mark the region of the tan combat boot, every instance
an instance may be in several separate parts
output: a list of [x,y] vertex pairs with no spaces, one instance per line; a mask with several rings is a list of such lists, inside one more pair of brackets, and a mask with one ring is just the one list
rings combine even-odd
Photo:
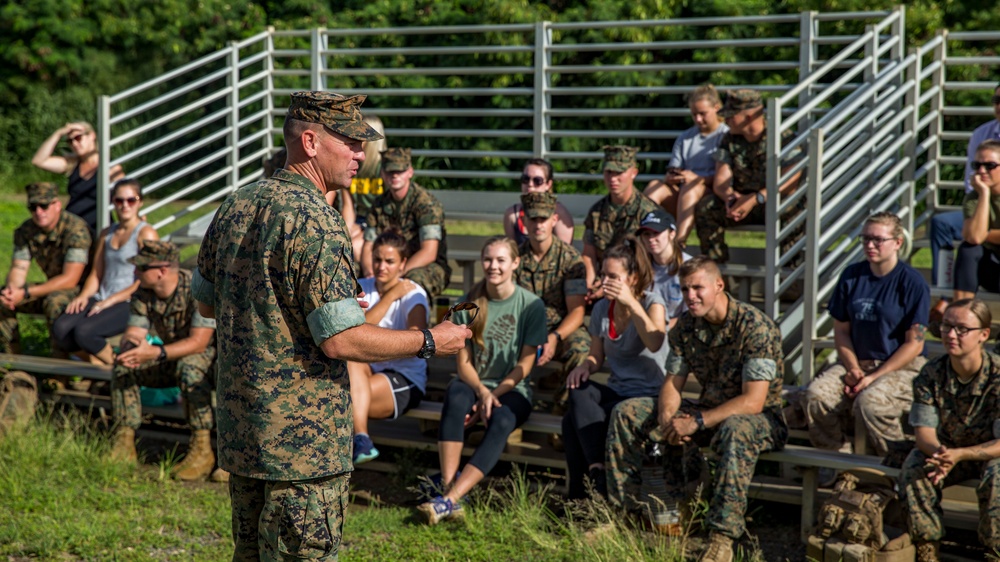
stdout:
[[719,533],[711,533],[705,551],[698,560],[701,562],[732,562],[733,556],[732,539]]
[[939,542],[918,542],[916,545],[916,562],[940,562],[939,553]]
[[187,455],[179,464],[174,467],[172,477],[178,480],[187,481],[203,480],[209,476],[215,463],[215,456],[211,446],[210,430],[194,430]]
[[211,474],[209,478],[210,481],[220,483],[226,483],[230,481],[230,473],[221,467],[217,467]]
[[135,446],[135,430],[128,427],[119,427],[115,433],[112,445],[111,458],[117,461],[131,462],[133,463],[137,461],[137,452]]

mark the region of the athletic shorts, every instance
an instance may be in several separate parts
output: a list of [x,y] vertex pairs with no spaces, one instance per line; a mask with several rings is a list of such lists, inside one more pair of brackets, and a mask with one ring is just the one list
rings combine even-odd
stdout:
[[403,416],[406,412],[415,407],[420,403],[424,395],[417,386],[400,373],[391,369],[386,369],[383,373],[379,373],[387,378],[391,387],[394,406],[393,414],[389,419],[397,419]]

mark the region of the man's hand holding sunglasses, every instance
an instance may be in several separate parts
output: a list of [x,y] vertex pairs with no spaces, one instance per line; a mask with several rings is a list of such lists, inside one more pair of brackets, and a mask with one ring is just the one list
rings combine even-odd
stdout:
[[[449,309],[443,317],[442,321],[430,330],[434,341],[435,355],[454,355],[464,348],[467,340],[472,337],[472,332],[467,326],[474,322],[479,310],[478,306],[470,302],[464,302],[457,304]],[[469,313],[468,324],[455,325],[451,320],[454,312],[465,311]]]

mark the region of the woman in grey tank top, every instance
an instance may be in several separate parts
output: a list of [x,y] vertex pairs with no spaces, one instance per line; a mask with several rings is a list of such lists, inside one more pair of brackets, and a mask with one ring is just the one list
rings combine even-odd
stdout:
[[142,206],[141,187],[138,181],[127,178],[117,181],[112,188],[112,199],[119,222],[111,225],[100,234],[93,261],[93,266],[79,294],[67,307],[64,313],[54,323],[52,333],[55,346],[68,353],[79,352],[95,364],[112,364],[114,354],[106,338],[120,334],[125,330],[129,314],[129,303],[131,296],[138,287],[134,274],[134,266],[126,260],[136,255],[141,244],[158,238],[156,231],[141,219],[139,212]]

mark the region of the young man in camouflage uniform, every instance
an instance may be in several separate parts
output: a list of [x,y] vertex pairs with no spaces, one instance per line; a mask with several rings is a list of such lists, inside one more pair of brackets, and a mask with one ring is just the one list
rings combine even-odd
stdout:
[[[521,259],[516,274],[518,284],[539,296],[545,304],[548,335],[546,343],[541,346],[537,364],[541,366],[557,357],[563,364],[559,383],[564,384],[565,376],[586,359],[589,349],[590,338],[584,327],[586,285],[584,267],[579,253],[575,248],[553,236],[553,230],[559,218],[556,213],[557,197],[550,192],[522,193],[521,199],[525,214],[525,224],[529,239],[519,247]],[[566,399],[564,386],[560,386],[556,397],[557,409]]]
[[[62,204],[57,195],[57,185],[49,182],[38,182],[26,187],[31,218],[20,225],[14,232],[14,249],[11,268],[8,273],[5,286],[0,291],[0,352],[10,353],[18,347],[17,313],[44,314],[49,328],[76,295],[87,264],[92,239],[88,225],[81,218],[62,210]],[[33,258],[47,277],[47,282],[29,286],[27,282],[28,269]]]
[[362,122],[360,106],[366,96],[346,96],[325,92],[293,92],[283,131],[288,157],[284,168],[265,180],[240,188],[226,199],[208,230],[199,255],[199,269],[195,274],[195,295],[205,316],[218,318],[219,365],[217,386],[219,465],[231,473],[230,490],[235,548],[233,561],[294,558],[336,560],[340,542],[352,463],[352,422],[346,360],[369,362],[407,357],[458,353],[472,332],[446,321],[429,330],[390,331],[367,323],[357,297],[350,241],[342,218],[323,198],[332,189],[347,189],[364,158],[361,141],[379,139],[380,135]]
[[[173,243],[149,240],[129,262],[135,265],[140,287],[132,297],[127,328],[122,337],[119,354],[116,358],[111,385],[112,407],[117,428],[112,457],[132,461],[136,459],[134,436],[142,421],[140,386],[159,388],[180,386],[186,419],[193,433],[188,452],[183,461],[174,467],[173,476],[181,481],[202,480],[210,474],[215,462],[210,435],[214,419],[211,402],[215,379],[214,361],[217,353],[214,344],[215,320],[205,318],[198,312],[191,288],[191,272],[179,268],[179,251]],[[159,337],[164,344],[151,345],[145,337],[150,333]]]
[[398,228],[408,243],[411,255],[407,260],[405,277],[420,285],[427,293],[430,300],[444,291],[450,279],[451,270],[447,260],[447,249],[444,211],[442,206],[428,191],[411,181],[414,171],[411,164],[411,152],[409,148],[390,148],[382,153],[382,167],[381,172],[385,191],[375,199],[368,214],[362,250],[362,271],[365,276],[372,276],[372,244],[379,234],[390,227]]
[[[774,322],[755,307],[736,300],[726,293],[719,269],[713,261],[701,255],[682,264],[679,274],[687,312],[669,332],[670,351],[665,365],[667,377],[657,403],[651,398],[628,399],[614,409],[607,444],[608,486],[610,499],[629,510],[635,509],[645,442],[664,440],[668,446],[663,460],[667,491],[675,502],[684,502],[684,486],[701,472],[701,447],[708,445],[719,458],[706,523],[710,533],[708,547],[699,560],[703,562],[732,561],[732,542],[744,534],[748,490],[757,459],[762,452],[781,449],[788,436],[781,410],[783,363],[780,332]],[[682,402],[681,393],[688,376],[693,374],[703,389],[697,403]]]
[[[719,115],[724,117],[730,129],[722,138],[714,156],[717,163],[712,192],[700,201],[695,210],[696,227],[702,254],[721,262],[729,261],[728,246],[725,241],[725,229],[740,224],[765,224],[765,213],[768,196],[766,181],[767,147],[767,128],[765,110],[759,91],[747,89],[727,92],[725,104]],[[799,170],[778,189],[783,197],[795,192],[803,174]],[[781,163],[781,175],[786,174],[804,155],[801,147]],[[792,219],[804,206],[804,198],[799,208],[785,213],[781,218],[784,223]],[[790,129],[782,133],[781,146],[787,145],[794,136]],[[783,245],[783,252],[794,243],[786,241]]]
[[603,296],[600,286],[600,274],[604,252],[623,240],[626,235],[636,231],[643,217],[660,206],[634,187],[634,181],[638,172],[635,147],[620,145],[602,147],[605,154],[602,166],[604,183],[609,193],[591,207],[586,216],[583,240],[583,259],[588,290],[587,301],[593,303]]

